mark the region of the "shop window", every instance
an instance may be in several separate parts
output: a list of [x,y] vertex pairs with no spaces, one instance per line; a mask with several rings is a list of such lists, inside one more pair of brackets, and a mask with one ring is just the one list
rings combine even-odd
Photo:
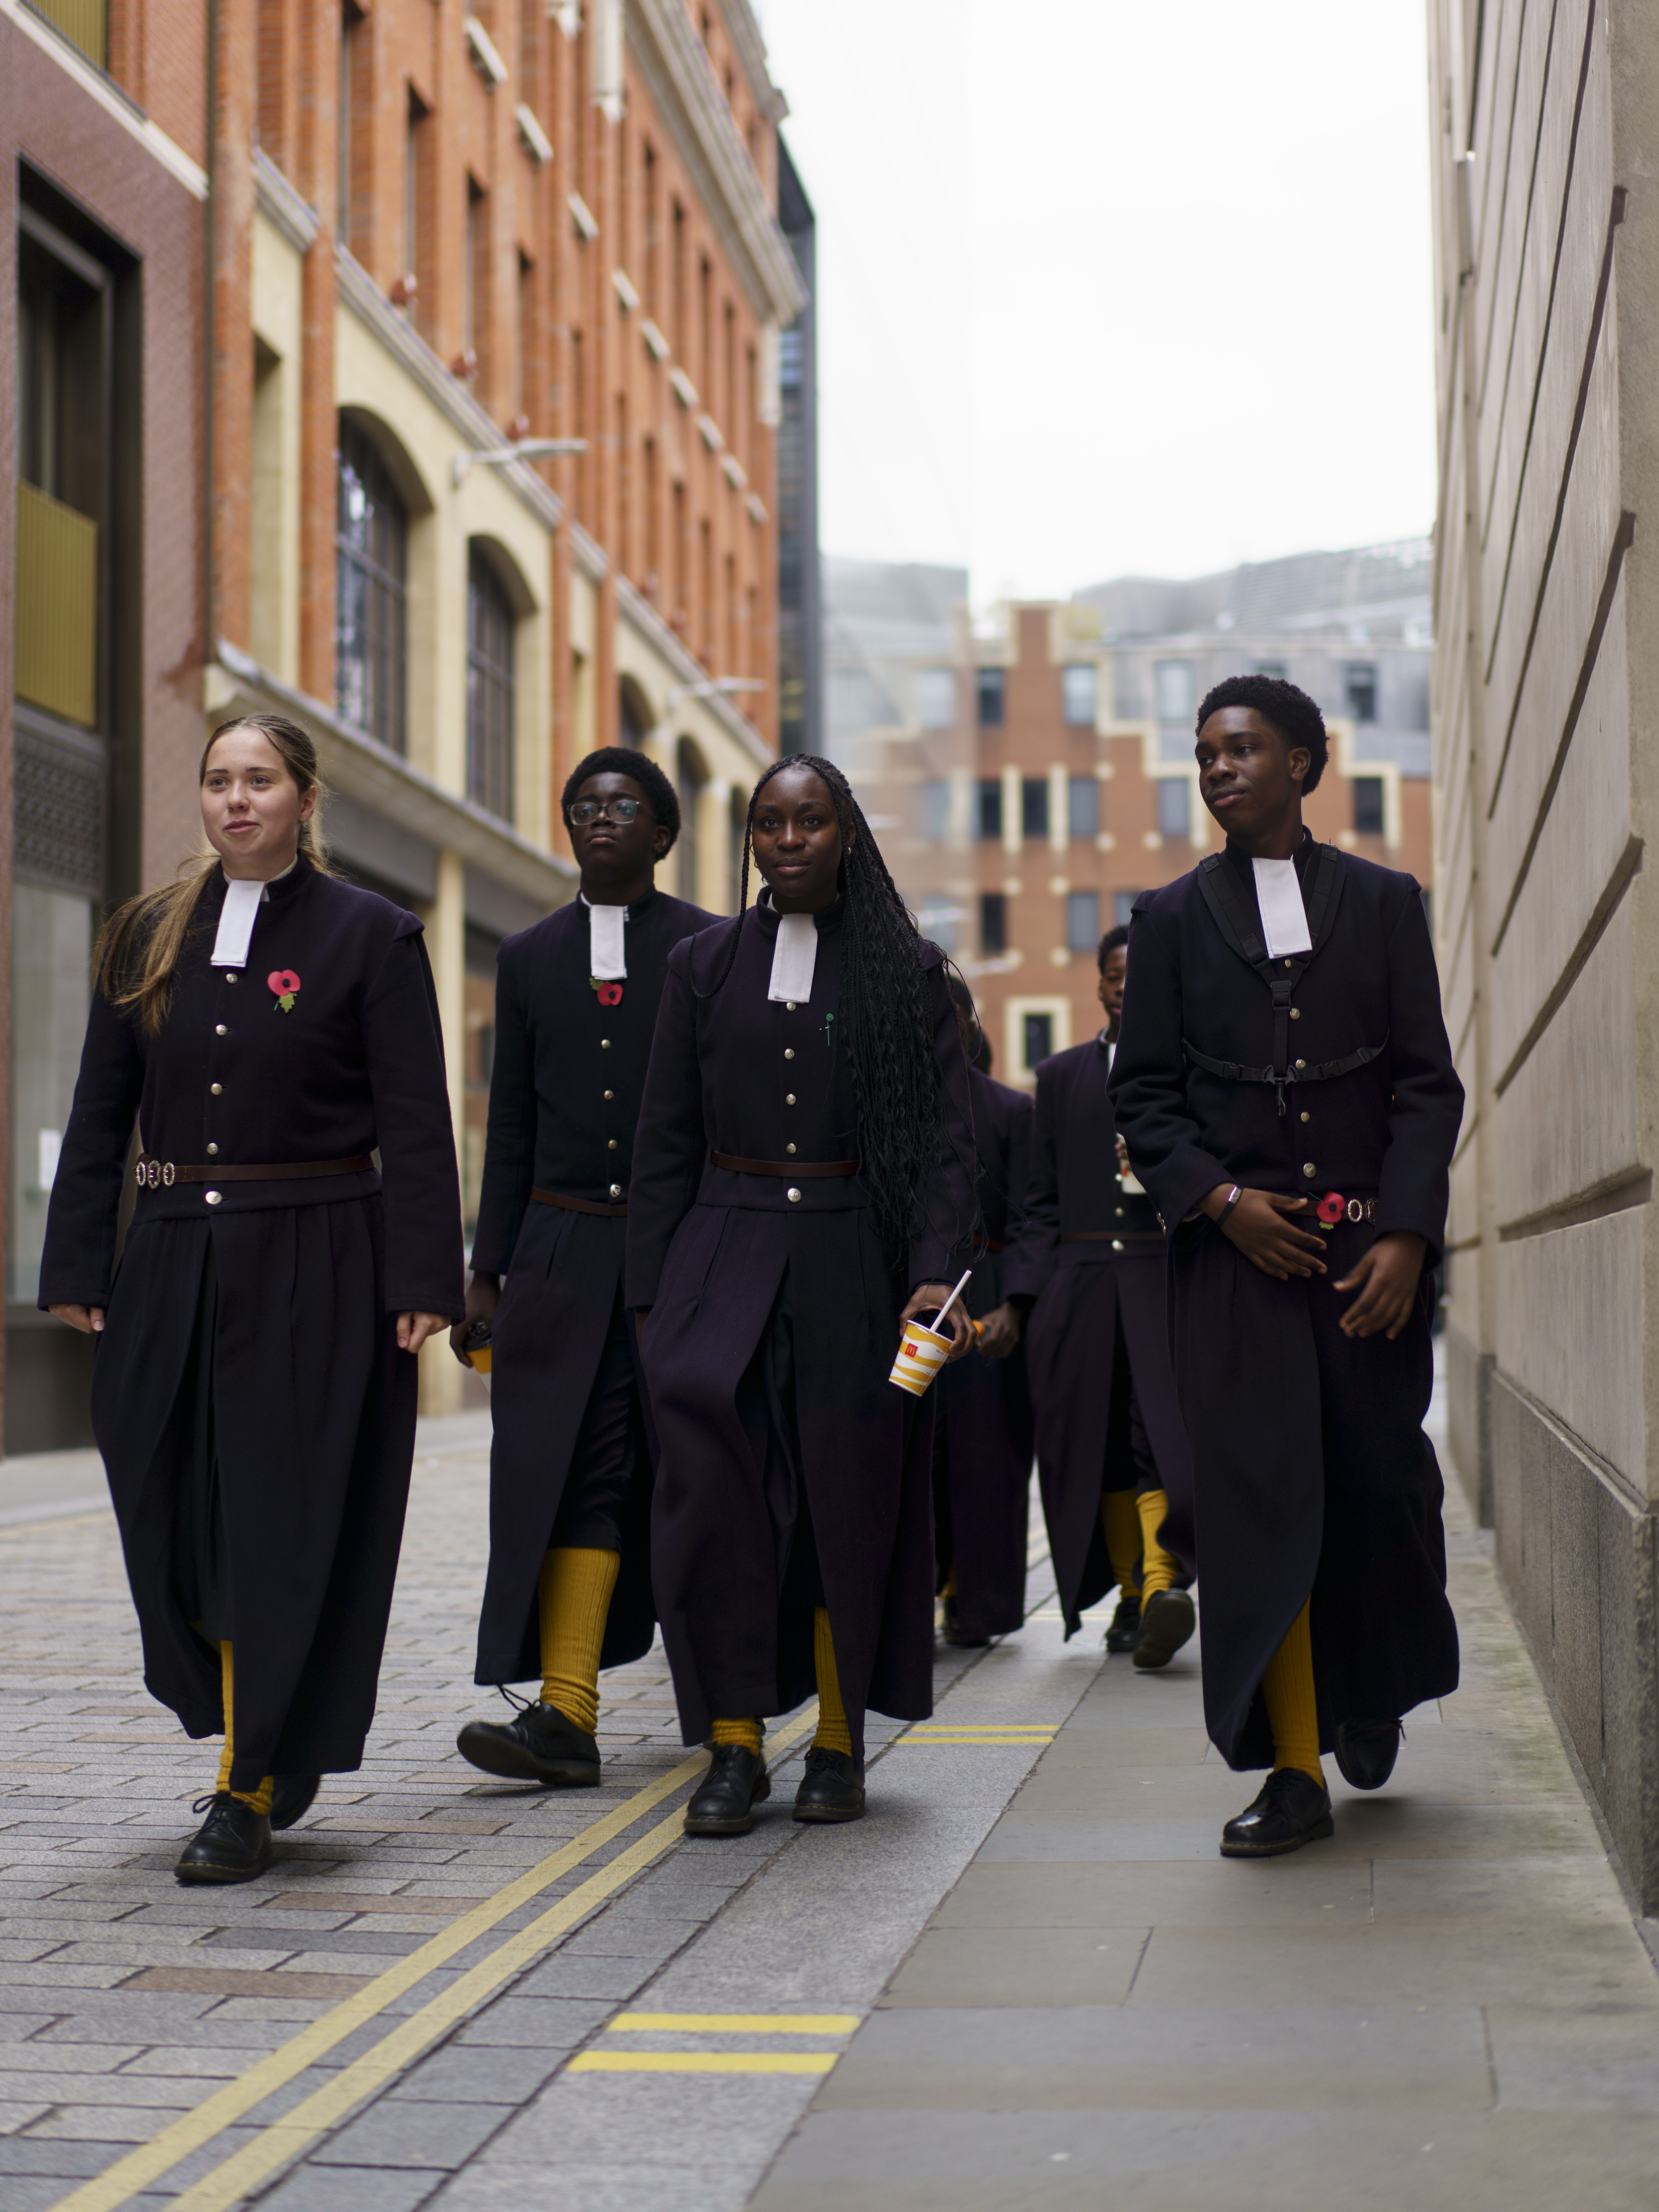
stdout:
[[1164,777],[1158,781],[1158,827],[1160,835],[1166,839],[1176,840],[1189,837],[1191,826],[1191,784],[1186,777]]
[[336,708],[343,718],[399,753],[405,750],[407,514],[386,465],[366,432],[348,417],[340,427],[337,544]]
[[1096,723],[1097,696],[1097,669],[1094,663],[1066,665],[1062,670],[1062,711],[1064,722],[1068,726],[1092,728]]
[[978,835],[982,840],[1000,841],[1002,835],[1002,787],[1000,777],[980,778],[978,784]]
[[476,544],[470,548],[468,608],[468,794],[477,804],[506,821],[513,819],[515,714],[514,677],[515,624],[513,609],[502,581],[486,554]]
[[988,957],[1000,956],[1007,951],[1007,901],[1004,893],[981,893],[980,899],[980,939],[981,954]]
[[1068,786],[1068,834],[1073,840],[1091,841],[1098,835],[1100,821],[1100,794],[1098,780],[1092,775],[1070,777]]
[[980,667],[976,672],[976,712],[978,725],[981,727],[1000,727],[1005,720],[1005,671],[1000,667]]
[[1094,890],[1075,890],[1067,894],[1066,901],[1066,948],[1072,953],[1094,952],[1101,937],[1099,892]]

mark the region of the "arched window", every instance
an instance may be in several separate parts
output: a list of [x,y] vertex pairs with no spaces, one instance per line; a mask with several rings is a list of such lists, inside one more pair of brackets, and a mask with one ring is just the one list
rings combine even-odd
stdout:
[[681,813],[681,830],[676,850],[678,865],[678,896],[695,904],[698,896],[699,861],[699,798],[708,775],[697,747],[690,739],[681,738],[678,744],[676,783]]
[[512,820],[514,808],[514,620],[513,608],[499,574],[482,549],[474,544],[469,553],[468,680],[468,792],[473,801],[504,819]]
[[406,749],[405,711],[407,512],[385,461],[367,434],[355,422],[344,418],[340,424],[337,546],[336,690],[339,714],[399,753]]
[[619,725],[621,744],[636,750],[641,748],[651,734],[652,726],[649,708],[639,686],[632,678],[623,676],[619,684]]

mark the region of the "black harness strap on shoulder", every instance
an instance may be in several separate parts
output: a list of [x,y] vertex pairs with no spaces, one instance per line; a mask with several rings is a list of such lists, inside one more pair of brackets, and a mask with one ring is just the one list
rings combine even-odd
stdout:
[[[1228,1079],[1273,1084],[1279,1115],[1285,1113],[1284,1089],[1291,1083],[1328,1079],[1367,1064],[1386,1049],[1387,1041],[1316,1067],[1292,1066],[1289,1051],[1289,1025],[1294,994],[1313,953],[1272,957],[1224,854],[1211,854],[1200,863],[1197,873],[1200,889],[1223,936],[1268,986],[1273,1011],[1273,1066],[1259,1070],[1209,1058],[1183,1039],[1183,1048],[1193,1063]],[[1317,951],[1337,885],[1340,854],[1334,846],[1321,845],[1314,868],[1312,889],[1304,905],[1311,946]]]

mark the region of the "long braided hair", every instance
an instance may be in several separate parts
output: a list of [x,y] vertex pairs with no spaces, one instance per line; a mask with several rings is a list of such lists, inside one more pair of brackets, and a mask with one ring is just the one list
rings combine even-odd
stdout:
[[818,775],[830,793],[842,835],[842,951],[837,1020],[854,1085],[860,1152],[884,1255],[893,1267],[902,1266],[915,1222],[918,1190],[939,1160],[943,1141],[938,1073],[917,924],[895,886],[869,826],[843,773],[830,760],[805,753],[784,756],[765,771],[751,793],[745,822],[738,919],[726,963],[703,998],[721,988],[732,965],[749,899],[753,820],[757,802],[769,781],[783,770],[805,768]]

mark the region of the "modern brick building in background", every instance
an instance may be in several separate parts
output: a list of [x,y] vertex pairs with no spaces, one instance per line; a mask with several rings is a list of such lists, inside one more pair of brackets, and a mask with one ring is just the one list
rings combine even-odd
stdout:
[[1081,591],[1069,602],[1005,605],[970,619],[965,570],[829,559],[825,568],[827,702],[832,747],[854,775],[902,890],[972,981],[1002,1080],[1028,1085],[1036,1061],[1097,1030],[1096,948],[1104,930],[1127,917],[1134,896],[1183,873],[1220,838],[1198,796],[1192,732],[1197,701],[1223,675],[1258,671],[1289,677],[1320,702],[1332,734],[1332,763],[1306,811],[1315,833],[1430,883],[1430,551],[1418,542],[1261,563],[1185,583],[1131,578]]
[[[3,12],[21,344],[17,568],[15,845],[10,1121],[8,1449],[83,1440],[82,1347],[33,1313],[40,1230],[83,1020],[89,933],[109,904],[164,878],[198,841],[193,771],[205,728],[238,710],[277,708],[314,731],[334,796],[327,828],[349,872],[422,914],[438,980],[469,1202],[478,1187],[495,944],[571,893],[556,796],[570,763],[597,743],[641,743],[675,777],[685,814],[675,884],[711,908],[731,905],[740,800],[779,743],[777,458],[783,339],[807,302],[797,254],[811,247],[811,208],[792,179],[790,239],[778,221],[780,97],[748,0],[353,0],[320,11],[295,0],[47,0]],[[814,573],[811,424],[798,404],[793,465],[795,601]],[[439,1353],[426,1366],[427,1403],[453,1402],[460,1370]],[[796,392],[811,390],[811,331],[789,345]],[[797,641],[790,720],[803,726]]]

